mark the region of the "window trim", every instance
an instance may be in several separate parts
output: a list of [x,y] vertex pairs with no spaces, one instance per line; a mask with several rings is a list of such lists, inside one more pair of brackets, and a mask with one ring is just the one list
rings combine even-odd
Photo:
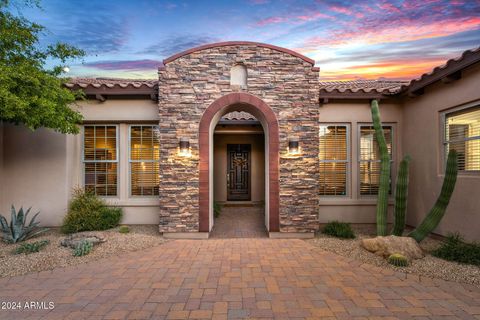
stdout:
[[[440,125],[440,161],[440,175],[445,175],[447,157],[448,155],[447,150],[447,146],[449,142],[446,139],[446,124],[447,116],[454,113],[461,112],[467,109],[473,109],[480,108],[480,100],[475,100],[475,101],[447,109],[441,110],[439,119]],[[480,176],[480,170],[458,170],[458,176]],[[477,138],[467,139],[464,141],[474,140]]]
[[[117,193],[116,195],[97,195],[98,197],[111,199],[120,198],[120,166],[119,151],[120,147],[119,138],[119,132],[120,128],[118,123],[113,124],[111,123],[84,123],[81,127],[81,156],[82,178],[83,188],[84,190],[86,185],[85,176],[85,163],[116,163],[117,165],[116,171],[117,171],[116,179]],[[99,127],[101,126],[105,127],[110,126],[114,126],[116,129],[116,160],[105,160],[101,161],[97,160],[93,160],[85,161],[85,127],[87,126]]]
[[[360,185],[361,181],[361,177],[360,162],[381,162],[381,160],[374,161],[368,160],[361,160],[361,127],[373,127],[373,123],[366,122],[364,123],[357,123],[357,182],[357,199],[376,199],[379,195],[362,195]],[[388,196],[390,198],[394,197],[395,179],[395,172],[394,168],[396,147],[396,123],[388,122],[383,122],[381,127],[391,127],[391,144],[392,142],[391,151],[390,169],[391,179],[391,191]]]
[[[351,165],[352,161],[351,154],[351,138],[350,136],[351,132],[350,130],[351,124],[346,122],[341,122],[337,123],[333,122],[319,122],[319,130],[321,126],[342,126],[346,127],[346,153],[347,157],[346,160],[320,160],[319,156],[319,164],[323,162],[324,163],[346,163],[346,195],[324,195],[319,193],[320,198],[325,200],[332,199],[347,199],[351,198]],[[320,147],[320,135],[318,142]],[[318,176],[320,177],[321,172]],[[320,155],[320,149],[319,152]]]
[[[133,199],[157,199],[160,195],[132,195],[132,176],[131,163],[147,162],[148,163],[158,163],[160,166],[160,160],[131,160],[131,128],[134,126],[138,126],[142,127],[146,126],[151,127],[155,127],[155,126],[159,128],[159,124],[138,123],[140,124],[128,124],[127,153],[128,178],[128,198]],[[160,151],[160,145],[159,147],[159,153]]]

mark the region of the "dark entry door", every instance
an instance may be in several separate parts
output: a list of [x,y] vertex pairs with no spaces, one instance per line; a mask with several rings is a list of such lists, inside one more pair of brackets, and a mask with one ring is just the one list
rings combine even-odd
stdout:
[[250,190],[251,152],[251,144],[227,144],[227,201],[249,201],[251,198]]

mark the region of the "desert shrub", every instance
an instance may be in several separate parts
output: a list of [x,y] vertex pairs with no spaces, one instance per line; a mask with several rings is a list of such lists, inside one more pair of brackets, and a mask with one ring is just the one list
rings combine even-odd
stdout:
[[82,240],[76,247],[73,251],[73,255],[77,257],[82,256],[89,254],[92,250],[93,249],[93,245],[90,241],[84,240]]
[[323,229],[323,233],[328,235],[340,238],[348,239],[352,239],[356,237],[355,236],[350,224],[337,221],[332,221],[327,223]]
[[123,234],[131,232],[130,231],[130,230],[128,226],[124,225],[122,225],[121,227],[120,225],[119,232]]
[[18,254],[23,254],[21,253],[28,254],[38,252],[43,248],[51,242],[48,240],[40,240],[42,241],[38,241],[30,243],[23,243],[18,246],[13,253]]
[[214,202],[214,207],[213,205],[214,213],[214,217],[217,218],[219,217],[222,209],[222,205],[217,202]]
[[74,189],[73,198],[70,202],[67,214],[64,219],[62,227],[62,232],[67,233],[73,233],[83,231],[106,230],[118,226],[123,214],[122,209],[120,208],[116,208],[108,207],[103,199],[101,199],[93,193],[84,191],[83,189]]
[[476,243],[469,243],[465,242],[463,238],[457,233],[450,235],[445,239],[440,247],[432,252],[432,255],[441,258],[445,260],[454,261],[462,263],[480,266],[480,244]]

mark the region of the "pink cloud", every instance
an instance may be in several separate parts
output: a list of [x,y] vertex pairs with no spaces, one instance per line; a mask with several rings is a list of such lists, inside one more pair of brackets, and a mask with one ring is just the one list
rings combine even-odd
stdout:
[[264,26],[274,24],[282,23],[287,21],[288,19],[284,17],[278,16],[275,16],[267,18],[257,21],[256,24],[258,26]]
[[259,20],[254,24],[257,26],[265,26],[274,24],[285,23],[293,23],[291,24],[299,23],[303,23],[313,21],[324,18],[325,19],[333,19],[333,17],[318,11],[310,12],[306,14],[299,15],[281,16],[274,16]]
[[395,6],[387,2],[385,2],[377,5],[379,8],[388,12],[399,13],[401,12],[401,10]]
[[340,6],[330,6],[329,9],[334,12],[340,13],[348,15],[352,15],[353,11],[350,9],[346,7]]
[[85,63],[85,66],[92,67],[103,70],[146,70],[159,68],[157,67],[163,64],[161,61],[144,59],[142,60],[123,60],[101,61],[95,62]]
[[406,18],[402,19],[397,19],[394,25],[356,27],[355,22],[351,23],[350,31],[348,30],[335,31],[323,37],[313,37],[307,40],[299,50],[304,51],[308,51],[316,48],[320,46],[333,45],[340,45],[352,42],[363,42],[367,44],[372,44],[396,42],[412,41],[429,38],[433,38],[446,36],[465,31],[478,29],[480,26],[480,17],[472,17],[461,19],[453,19],[435,22],[428,24],[421,23],[417,21],[412,21]]
[[332,17],[324,13],[320,12],[313,12],[308,14],[296,16],[295,18],[302,21],[312,21],[317,20],[323,18],[327,19],[331,19]]

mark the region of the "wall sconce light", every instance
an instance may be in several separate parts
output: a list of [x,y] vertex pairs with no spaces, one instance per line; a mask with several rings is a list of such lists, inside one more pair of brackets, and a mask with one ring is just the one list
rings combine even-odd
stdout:
[[300,155],[301,151],[301,149],[299,143],[299,137],[295,136],[291,137],[290,137],[288,141],[287,153],[292,156]]
[[188,138],[180,138],[179,145],[179,150],[178,154],[181,156],[186,157],[190,157],[191,155],[191,151],[190,142]]

